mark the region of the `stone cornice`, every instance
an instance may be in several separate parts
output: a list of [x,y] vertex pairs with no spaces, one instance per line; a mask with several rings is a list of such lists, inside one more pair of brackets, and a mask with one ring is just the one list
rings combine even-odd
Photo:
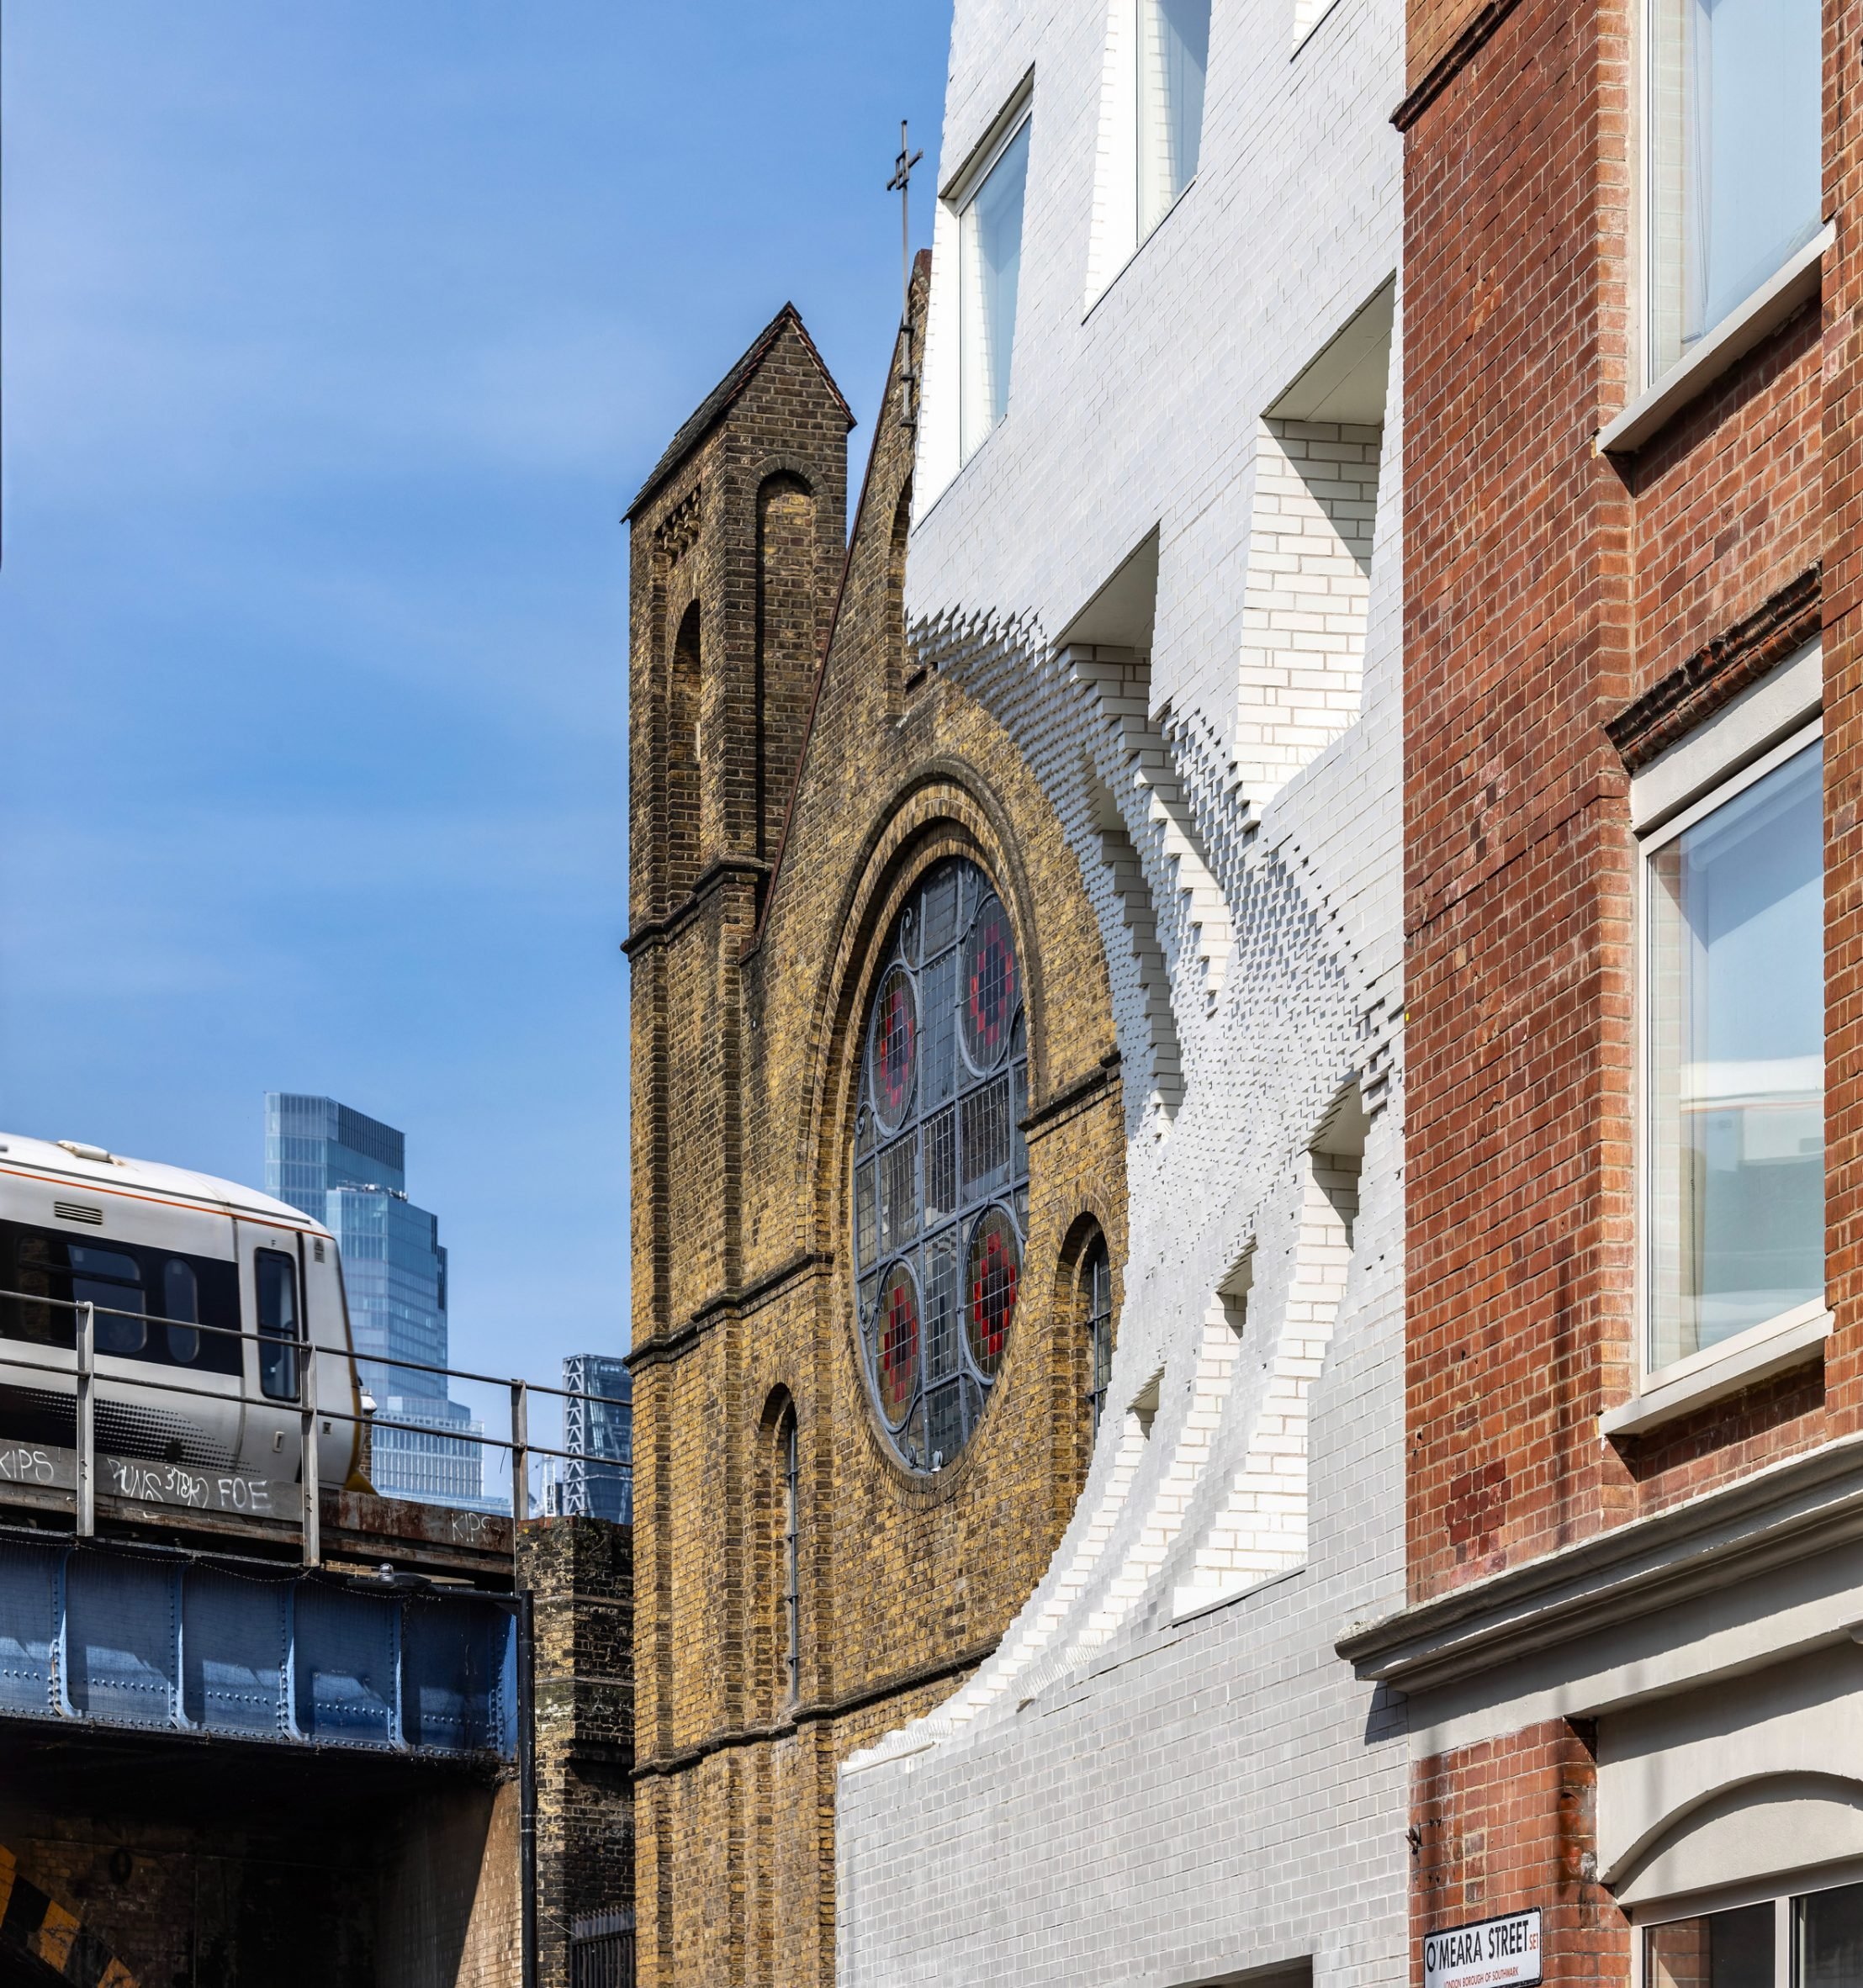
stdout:
[[725,883],[735,878],[762,879],[770,874],[770,865],[761,859],[726,856],[715,859],[697,879],[686,899],[662,917],[646,922],[631,930],[619,948],[630,960],[636,951],[655,943],[664,943],[695,918],[706,899]]
[[1518,0],[1488,0],[1391,114],[1390,121],[1400,132],[1406,133],[1487,43],[1518,3]]
[[973,1671],[996,1652],[998,1640],[973,1645],[950,1658],[934,1660],[895,1673],[881,1681],[830,1700],[816,1700],[792,1707],[775,1721],[752,1723],[714,1734],[696,1746],[676,1752],[652,1755],[640,1761],[633,1771],[636,1782],[680,1774],[714,1754],[786,1737],[804,1726],[833,1721],[912,1691]]
[[1772,595],[1758,610],[1704,645],[1607,722],[1604,729],[1629,770],[1637,770],[1766,673],[1819,636],[1822,619],[1821,565],[1814,563]]
[[1863,1537],[1863,1435],[1838,1440],[1659,1512],[1370,1622],[1352,1625],[1335,1646],[1358,1674],[1411,1692],[1476,1677],[1511,1660],[1654,1613],[1683,1601]]
[[1028,1139],[1036,1139],[1098,1099],[1119,1076],[1120,1053],[1116,1048],[1104,1055],[1098,1067],[1064,1087],[1026,1116],[1018,1127]]
[[696,1307],[685,1324],[670,1332],[647,1340],[624,1357],[631,1372],[673,1359],[696,1344],[721,1317],[754,1309],[759,1303],[807,1273],[834,1264],[835,1258],[832,1251],[805,1250],[750,1282],[717,1291]]

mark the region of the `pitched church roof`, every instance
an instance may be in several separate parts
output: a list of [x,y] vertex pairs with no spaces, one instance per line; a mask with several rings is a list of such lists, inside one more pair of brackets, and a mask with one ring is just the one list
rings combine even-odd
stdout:
[[624,521],[630,521],[707,434],[748,384],[786,325],[791,326],[820,371],[822,377],[852,429],[856,420],[808,334],[793,303],[786,302],[677,431],[624,513]]

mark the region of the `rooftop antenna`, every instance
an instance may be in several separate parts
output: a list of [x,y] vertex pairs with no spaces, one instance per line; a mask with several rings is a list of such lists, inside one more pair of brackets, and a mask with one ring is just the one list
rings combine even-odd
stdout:
[[923,151],[910,151],[907,120],[901,119],[901,142],[892,176],[887,183],[887,191],[897,191],[901,197],[902,230],[902,312],[901,330],[907,341],[906,362],[902,373],[902,421],[908,428],[915,425],[914,391],[917,379],[911,362],[910,304],[911,267],[909,230],[909,182],[913,169],[924,159]]

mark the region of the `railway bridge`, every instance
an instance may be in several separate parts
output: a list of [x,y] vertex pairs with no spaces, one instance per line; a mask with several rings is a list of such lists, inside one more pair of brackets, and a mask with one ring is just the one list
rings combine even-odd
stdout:
[[603,1955],[605,1979],[618,1978],[632,1890],[631,1532],[585,1518],[516,1519],[323,1488],[310,1515],[295,1487],[99,1455],[16,1445],[0,1457],[0,1984],[118,1988],[570,1986],[578,1954]]

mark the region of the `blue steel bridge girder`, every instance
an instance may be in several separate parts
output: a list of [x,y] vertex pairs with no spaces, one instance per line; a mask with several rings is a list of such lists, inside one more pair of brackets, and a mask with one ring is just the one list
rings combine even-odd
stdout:
[[512,1759],[516,1753],[516,1609],[507,1597],[424,1587],[416,1590],[255,1562],[64,1541],[0,1540],[0,1718],[272,1741],[291,1747],[341,1747],[439,1757]]

